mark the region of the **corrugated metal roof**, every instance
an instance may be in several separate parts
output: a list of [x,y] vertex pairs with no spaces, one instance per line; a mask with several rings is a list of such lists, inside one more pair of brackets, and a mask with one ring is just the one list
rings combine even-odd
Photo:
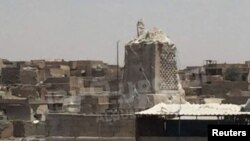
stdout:
[[241,112],[242,106],[238,105],[230,104],[188,104],[171,104],[159,103],[153,107],[144,111],[138,112],[137,111],[136,115],[168,115],[187,116],[210,116],[229,115],[250,115],[250,112]]

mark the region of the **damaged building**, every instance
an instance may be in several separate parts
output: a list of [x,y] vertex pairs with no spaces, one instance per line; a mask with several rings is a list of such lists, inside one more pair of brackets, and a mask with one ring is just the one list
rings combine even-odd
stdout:
[[[227,91],[228,96],[237,96],[237,91],[229,91],[228,88],[234,87],[240,87],[244,90],[241,91],[242,95],[247,95],[245,91],[245,82],[237,84],[221,80],[221,77],[214,79],[210,79],[212,75],[222,75],[225,71],[218,69],[212,70],[211,66],[214,62],[207,66],[203,67],[197,66],[188,68],[178,72],[176,55],[177,49],[175,45],[163,31],[157,28],[146,30],[142,19],[137,24],[137,37],[130,41],[125,46],[125,63],[123,68],[96,60],[88,60],[66,61],[62,59],[58,60],[34,60],[23,62],[0,61],[1,75],[1,81],[0,116],[9,123],[2,123],[0,118],[0,132],[1,138],[18,137],[24,139],[30,137],[39,138],[54,141],[67,140],[92,141],[102,140],[125,141],[136,141],[187,140],[205,140],[206,136],[206,125],[212,123],[225,123],[249,125],[249,103],[244,105],[214,104],[213,100],[201,97],[202,93],[210,93],[218,96]],[[192,104],[190,96],[196,96],[199,102],[199,98],[203,98],[205,104]],[[229,83],[221,86],[219,82]],[[217,88],[223,88],[223,90]]]
[[183,98],[185,93],[180,83],[179,76],[177,69],[176,52],[177,49],[175,45],[167,36],[164,32],[157,28],[146,30],[142,21],[139,21],[137,26],[138,30],[138,37],[126,44],[125,49],[125,61],[123,81],[124,91],[126,97],[133,98],[133,103],[126,103],[123,105],[129,104],[134,106],[134,108],[140,109],[144,109],[161,102],[172,103],[180,103],[184,102]]

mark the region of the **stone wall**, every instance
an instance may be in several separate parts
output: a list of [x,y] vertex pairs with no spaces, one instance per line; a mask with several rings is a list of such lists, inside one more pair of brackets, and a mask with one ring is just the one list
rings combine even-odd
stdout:
[[28,101],[25,99],[0,99],[0,110],[4,111],[5,115],[6,115],[8,120],[30,120],[31,118],[31,108],[28,104]]
[[215,95],[216,97],[219,96],[217,97],[223,96],[230,91],[236,89],[238,89],[246,91],[248,90],[248,83],[243,81],[233,82],[227,81],[229,82],[218,82],[210,84],[203,84],[202,87],[202,95]]
[[5,138],[12,137],[13,135],[13,126],[11,122],[4,120],[0,120],[0,140],[1,140]]
[[21,137],[38,136],[45,136],[47,135],[46,128],[46,124],[43,122],[37,123],[39,124],[34,124],[30,121],[13,121],[13,128],[14,126],[13,135],[15,137]]
[[11,94],[14,96],[26,98],[33,99],[38,98],[40,95],[38,90],[39,90],[37,86],[33,85],[27,85],[25,86],[17,86],[11,87]]
[[38,80],[37,78],[38,74],[38,70],[34,69],[36,70],[24,70],[20,71],[20,83],[25,84],[33,84],[33,85],[37,84]]
[[100,116],[95,115],[91,115],[69,114],[49,114],[47,118],[48,132],[50,137],[51,136],[55,136],[76,137],[82,136],[89,137],[134,137],[135,135],[135,121],[133,116],[129,116],[123,117],[116,115],[117,116],[107,115]]
[[14,68],[14,67],[12,68],[2,68],[1,75],[1,83],[4,84],[12,84],[19,83],[20,81],[20,69],[18,68]]
[[12,104],[14,105],[9,104],[11,105],[6,106],[6,113],[8,120],[30,120],[31,118],[31,108],[27,105],[18,105]]
[[[154,93],[155,91],[155,86],[154,88],[155,80],[155,69],[156,69],[155,65],[155,60],[156,44],[151,43],[153,44],[138,44],[126,45],[125,49],[127,53],[126,52],[125,59],[125,64],[126,64],[124,68],[124,81],[123,79],[124,87],[124,92],[127,93],[132,93],[130,92],[134,90],[134,86],[137,89],[138,93]],[[150,84],[152,86],[149,86],[149,82]]]

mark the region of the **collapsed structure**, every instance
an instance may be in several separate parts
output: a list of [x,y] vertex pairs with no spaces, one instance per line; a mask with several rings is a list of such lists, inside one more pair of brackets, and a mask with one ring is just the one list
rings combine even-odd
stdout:
[[[199,104],[193,105],[185,101],[185,94],[180,81],[177,67],[176,48],[175,44],[159,29],[155,28],[148,30],[145,29],[142,19],[137,25],[137,37],[133,40],[127,43],[125,47],[125,65],[123,69],[113,65],[106,64],[101,61],[56,61],[34,60],[30,62],[17,62],[13,63],[5,60],[0,61],[0,76],[1,80],[0,95],[0,115],[2,119],[0,123],[5,126],[0,126],[0,134],[2,138],[7,138],[13,135],[17,137],[41,136],[51,141],[64,140],[75,140],[84,141],[89,140],[138,141],[181,140],[206,140],[206,125],[210,123],[249,124],[250,101],[246,106],[235,105],[205,104]],[[119,82],[122,82],[123,88],[121,93]]]
[[178,74],[176,52],[177,49],[174,43],[168,38],[164,32],[157,28],[154,28],[149,30],[145,30],[144,24],[141,19],[137,25],[137,37],[133,40],[126,44],[125,49],[125,61],[123,81],[124,91],[125,95],[129,97],[133,97],[134,107],[143,109],[154,105],[160,102],[171,103],[183,103],[184,90],[182,89]]

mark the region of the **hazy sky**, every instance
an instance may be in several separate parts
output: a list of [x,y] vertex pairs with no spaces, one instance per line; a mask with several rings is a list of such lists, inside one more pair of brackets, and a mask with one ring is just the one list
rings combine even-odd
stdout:
[[187,65],[199,65],[203,64],[203,60],[210,59],[214,59],[220,62],[242,62],[245,60],[250,60],[250,0],[148,0],[0,0],[0,58],[6,58],[10,60],[23,60],[38,59],[63,58],[67,60],[88,59],[102,60],[109,63],[116,63],[116,41],[120,39],[120,62],[124,62],[124,44],[136,36],[136,23],[138,19],[143,18],[146,26],[146,28],[159,27],[169,36],[176,45],[178,49],[179,65],[183,67]]

